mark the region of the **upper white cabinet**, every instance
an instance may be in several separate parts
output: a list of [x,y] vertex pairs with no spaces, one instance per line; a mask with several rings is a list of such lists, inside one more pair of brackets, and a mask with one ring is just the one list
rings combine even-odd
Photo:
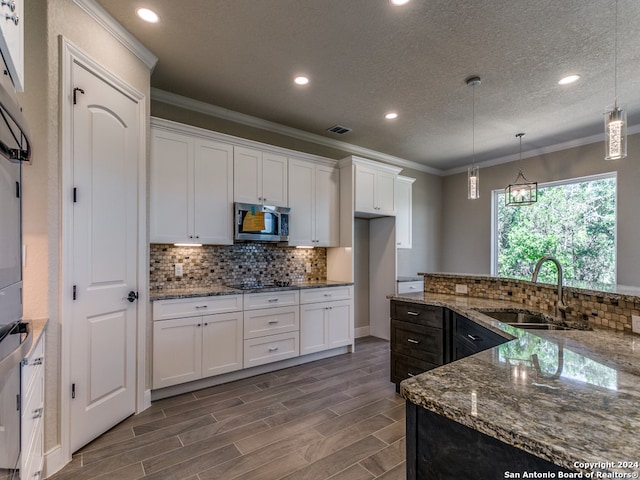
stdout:
[[151,127],[150,208],[150,243],[178,243],[233,244],[232,220],[233,202],[233,145],[178,132]]
[[319,164],[298,159],[289,158],[289,200],[291,208],[289,246],[310,246],[331,247],[339,245],[339,170],[329,165]]
[[0,9],[0,48],[6,69],[17,91],[24,91],[24,7],[23,0],[7,0],[2,2]]
[[368,164],[355,164],[355,213],[372,217],[379,216],[396,216],[396,185],[397,171],[400,169],[388,168],[381,164],[376,167],[373,161]]
[[234,201],[244,203],[280,206],[288,207],[287,192],[287,157],[269,152],[243,147],[235,147],[234,152]]
[[397,248],[409,249],[412,248],[412,185],[416,179],[408,177],[397,176],[397,203],[396,226],[396,244]]

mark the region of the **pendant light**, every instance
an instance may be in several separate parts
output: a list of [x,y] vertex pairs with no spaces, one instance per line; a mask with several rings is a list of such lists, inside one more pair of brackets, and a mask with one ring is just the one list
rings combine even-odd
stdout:
[[520,142],[519,171],[514,183],[505,188],[505,204],[508,206],[518,206],[531,205],[537,201],[537,182],[530,182],[524,175],[521,167],[522,157],[522,138],[525,133],[519,133],[515,135],[518,137]]
[[475,163],[475,87],[481,84],[481,78],[477,76],[473,76],[466,79],[467,86],[472,87],[473,95],[472,124],[472,165],[468,169],[468,199],[479,199],[479,167]]
[[605,160],[615,160],[627,157],[627,126],[626,111],[618,107],[617,100],[617,40],[618,4],[616,0],[615,5],[615,23],[614,46],[614,104],[609,106],[605,110]]

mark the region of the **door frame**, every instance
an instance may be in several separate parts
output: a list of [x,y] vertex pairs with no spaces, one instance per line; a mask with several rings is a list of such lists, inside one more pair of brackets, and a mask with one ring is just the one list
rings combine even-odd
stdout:
[[105,68],[66,38],[59,36],[61,56],[60,104],[61,110],[60,130],[61,144],[61,177],[60,196],[61,224],[60,247],[61,256],[60,267],[60,318],[61,340],[60,373],[60,448],[58,452],[47,452],[47,475],[55,472],[71,460],[71,391],[70,387],[72,338],[70,328],[65,328],[65,319],[72,318],[73,302],[71,296],[73,281],[72,275],[73,229],[73,156],[72,102],[73,80],[72,69],[75,64],[87,70],[137,102],[138,130],[138,188],[137,201],[138,212],[137,289],[139,293],[136,316],[136,349],[135,412],[139,413],[150,406],[150,390],[146,389],[147,368],[146,363],[148,298],[148,276],[147,189],[146,185],[147,171],[147,100],[145,95]]

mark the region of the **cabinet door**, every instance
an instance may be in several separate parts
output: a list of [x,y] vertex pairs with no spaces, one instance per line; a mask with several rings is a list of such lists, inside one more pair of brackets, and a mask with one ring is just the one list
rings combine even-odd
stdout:
[[262,198],[261,203],[268,205],[272,205],[286,207],[288,206],[287,183],[287,157],[267,152],[263,152],[262,157]]
[[194,242],[208,244],[233,244],[233,224],[231,219],[233,214],[233,147],[228,144],[201,139],[196,139],[194,147],[194,194],[193,199],[194,233]]
[[329,349],[329,331],[327,319],[327,314],[328,310],[327,303],[317,303],[317,304],[300,305],[300,351],[301,355],[312,353]]
[[378,170],[376,177],[376,185],[375,192],[377,213],[392,216],[396,215],[396,175]]
[[243,369],[243,312],[236,312],[226,314],[209,315],[202,317],[202,378]]
[[353,344],[354,326],[354,309],[352,301],[341,301],[339,302],[333,302],[329,303],[328,317],[327,321],[328,325],[329,339],[329,348],[333,348]]
[[234,201],[238,202],[258,204],[262,204],[262,151],[236,146],[234,150]]
[[197,317],[157,321],[153,323],[153,388],[155,389],[186,382],[201,378],[202,354],[202,317]]
[[15,89],[20,92],[24,91],[24,0],[14,0],[5,3],[12,4],[16,7],[12,13],[8,5],[3,2],[0,10],[0,48],[5,65]]
[[355,209],[357,212],[370,213],[374,214],[378,213],[375,201],[376,170],[366,167],[360,165],[356,165],[355,184]]
[[189,235],[192,235],[192,221],[191,206],[193,201],[192,164],[193,139],[190,137],[152,129],[151,135],[150,172],[150,243],[169,243],[190,242]]
[[412,182],[398,179],[397,188],[397,196],[398,200],[397,204],[396,223],[396,242],[397,248],[409,249],[412,248]]
[[314,197],[314,166],[312,163],[294,159],[289,159],[289,197],[290,203],[293,207],[290,213],[290,222],[289,246],[315,246],[314,229],[314,216],[315,212]]
[[327,166],[317,165],[315,169],[314,200],[315,198],[315,246],[332,247],[339,245],[339,170]]

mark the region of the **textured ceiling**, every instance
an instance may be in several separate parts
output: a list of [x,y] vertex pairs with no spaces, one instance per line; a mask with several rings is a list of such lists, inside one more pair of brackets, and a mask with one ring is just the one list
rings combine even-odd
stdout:
[[[618,33],[617,90],[619,103],[628,110],[629,125],[640,124],[640,0],[618,0],[618,23],[613,0],[414,0],[402,7],[391,6],[388,0],[110,0],[98,0],[101,5],[160,59],[150,79],[153,87],[221,107],[377,151],[445,171],[469,164],[472,158],[472,130],[473,89],[464,82],[471,74],[480,76],[483,83],[475,88],[475,158],[478,163],[518,153],[517,132],[525,132],[523,150],[539,149],[603,133],[603,109],[614,101],[614,61],[616,24]],[[140,5],[154,9],[162,20],[157,24],[145,24],[133,14]],[[302,88],[292,85],[293,75],[302,72],[309,75],[312,83]],[[324,131],[336,123],[354,129],[341,137]],[[559,78],[574,73],[582,75],[577,84],[558,86]],[[385,112],[395,110],[400,117],[392,122],[384,119]]]

